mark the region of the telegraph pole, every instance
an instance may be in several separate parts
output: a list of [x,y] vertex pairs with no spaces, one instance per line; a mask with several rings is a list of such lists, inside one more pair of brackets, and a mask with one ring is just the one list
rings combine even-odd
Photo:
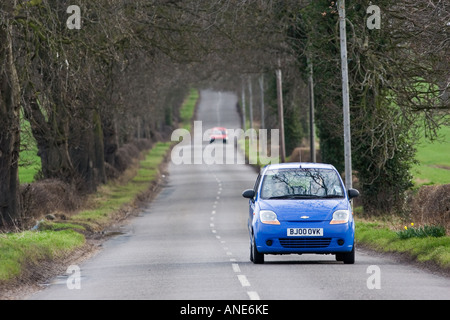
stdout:
[[310,107],[310,156],[311,162],[315,163],[317,161],[316,157],[315,138],[315,114],[314,116],[315,110],[314,90],[313,63],[310,54],[308,54],[308,59],[307,57],[308,62],[309,74],[309,85]]
[[264,74],[261,74],[260,78],[259,79],[260,88],[261,102],[261,107],[260,105],[261,111],[261,129],[265,129],[265,110],[264,91]]
[[243,77],[242,84],[241,98],[242,102],[242,119],[243,123],[242,128],[245,133],[246,129],[246,103],[245,86],[245,81]]
[[352,188],[352,166],[351,143],[350,114],[349,82],[348,81],[348,69],[347,46],[346,23],[345,0],[339,0],[338,3],[340,26],[340,43],[341,49],[342,71],[343,102],[344,126],[344,141],[345,163],[345,180],[346,188],[348,189]]
[[249,105],[250,111],[249,115],[250,119],[250,129],[253,129],[253,93],[252,78],[250,75],[248,78],[249,96]]
[[280,147],[281,163],[285,163],[286,161],[285,139],[284,128],[284,115],[282,84],[282,73],[280,65],[279,67],[276,71],[277,87],[278,112],[279,123],[280,137]]

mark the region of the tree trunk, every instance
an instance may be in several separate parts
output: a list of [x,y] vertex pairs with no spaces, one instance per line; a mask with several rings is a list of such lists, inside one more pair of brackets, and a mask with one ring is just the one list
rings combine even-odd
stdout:
[[0,224],[9,224],[17,222],[20,217],[20,206],[19,187],[18,168],[20,144],[20,87],[17,72],[14,63],[11,34],[12,30],[12,26],[1,26],[0,29]]
[[82,191],[91,193],[96,191],[98,185],[106,183],[105,159],[104,152],[103,133],[101,120],[97,110],[86,110],[85,119],[76,123],[71,126],[70,151],[70,156],[73,162],[77,175],[81,179],[78,183],[78,188]]
[[94,141],[94,167],[96,171],[96,183],[101,184],[106,184],[107,182],[105,166],[104,142],[103,138],[104,138],[102,123],[100,115],[98,111],[94,110],[93,119],[94,129],[93,127]]
[[74,169],[68,151],[68,127],[69,129],[68,117],[64,109],[58,106],[54,106],[51,110],[48,122],[45,117],[34,96],[30,92],[29,103],[24,106],[24,114],[26,118],[30,123],[33,135],[36,140],[38,148],[38,155],[41,159],[42,167],[42,174],[45,179],[59,179],[66,182],[71,183],[73,179]]
[[102,118],[103,135],[104,149],[104,156],[105,162],[109,164],[114,167],[115,165],[115,157],[119,146],[118,139],[116,122],[113,116],[107,116]]

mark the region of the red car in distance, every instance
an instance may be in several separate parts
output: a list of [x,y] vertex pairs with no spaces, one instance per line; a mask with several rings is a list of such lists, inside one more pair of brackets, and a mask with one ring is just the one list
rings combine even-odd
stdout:
[[222,140],[224,144],[225,142],[226,144],[228,137],[228,133],[226,128],[222,127],[215,127],[211,129],[210,139],[210,143],[214,142],[216,140]]

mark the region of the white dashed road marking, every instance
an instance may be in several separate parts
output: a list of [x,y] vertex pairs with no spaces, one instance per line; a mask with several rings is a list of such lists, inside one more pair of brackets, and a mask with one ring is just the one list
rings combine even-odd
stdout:
[[247,293],[250,298],[250,300],[261,300],[257,292],[253,291],[248,291]]
[[[225,246],[226,241],[221,240],[221,238],[218,234],[218,232],[216,229],[216,224],[211,222],[215,221],[215,217],[217,213],[216,208],[217,210],[218,203],[220,199],[220,196],[223,190],[221,181],[214,173],[214,177],[218,184],[218,190],[217,195],[212,207],[211,215],[210,219],[211,221],[210,225],[211,231],[215,236],[217,240],[219,240],[227,256],[232,257],[233,255],[227,246]],[[235,258],[230,258],[232,269],[237,275],[237,277],[242,287],[247,288],[251,287],[251,285],[246,276],[246,275],[242,274],[240,267]],[[247,294],[250,300],[260,300],[260,295],[255,291],[247,291]]]
[[237,275],[238,279],[243,287],[249,287],[251,286],[250,283],[245,275]]

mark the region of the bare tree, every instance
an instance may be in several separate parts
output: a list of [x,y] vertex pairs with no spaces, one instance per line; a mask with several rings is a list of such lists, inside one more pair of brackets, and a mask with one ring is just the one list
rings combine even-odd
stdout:
[[13,39],[12,38],[14,32],[12,23],[14,7],[12,3],[7,3],[0,4],[0,223],[15,223],[20,216],[20,210],[18,168],[20,145],[20,85],[14,61]]

